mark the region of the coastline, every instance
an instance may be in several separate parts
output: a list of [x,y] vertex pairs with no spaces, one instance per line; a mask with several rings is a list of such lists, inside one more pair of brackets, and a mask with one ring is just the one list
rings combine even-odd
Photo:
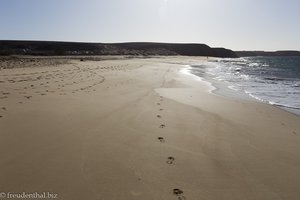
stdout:
[[214,75],[209,72],[207,72],[207,68],[211,68],[213,66],[208,65],[204,65],[203,64],[201,73],[199,73],[199,65],[195,64],[196,68],[193,67],[193,65],[188,67],[187,73],[189,73],[202,78],[200,79],[207,82],[215,88],[211,90],[211,92],[219,95],[248,101],[254,101],[267,104],[283,110],[296,115],[300,117],[300,112],[299,108],[289,107],[291,106],[278,104],[268,101],[254,95],[250,92],[246,91],[241,91],[235,88],[235,86],[228,82],[222,80],[218,80]]
[[292,200],[299,200],[300,170],[300,132],[299,117],[267,104],[222,96],[209,92],[214,88],[203,79],[181,72],[189,65],[195,63],[206,63],[206,57],[190,57],[177,56],[143,59],[88,61],[71,60],[68,64],[53,66],[38,66],[27,68],[1,70],[1,83],[1,99],[0,124],[1,136],[0,151],[1,161],[0,186],[3,192],[15,192],[50,191],[58,194],[59,199],[162,199],[166,200],[179,199],[238,200],[242,199],[275,200],[287,199]]

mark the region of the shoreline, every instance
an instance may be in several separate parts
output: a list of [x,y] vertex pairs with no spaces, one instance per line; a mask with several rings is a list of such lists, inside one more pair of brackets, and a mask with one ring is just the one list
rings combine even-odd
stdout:
[[[233,88],[231,87],[235,87],[226,82],[222,82],[214,78],[203,75],[197,75],[197,73],[196,72],[192,72],[194,67],[190,66],[189,67],[186,72],[196,76],[202,78],[200,79],[207,82],[215,88],[210,90],[210,92],[223,96],[232,97],[230,98],[235,98],[248,101],[253,101],[262,103],[274,106],[275,107],[283,110],[295,115],[300,116],[300,109],[298,108],[290,107],[286,105],[282,105],[270,102],[271,101],[264,100],[258,97],[257,97],[246,91],[240,91]],[[209,67],[210,66],[205,66],[205,68]]]
[[242,199],[273,200],[298,200],[300,195],[298,187],[300,183],[300,132],[299,117],[266,104],[241,100],[210,93],[211,86],[197,77],[182,73],[186,65],[200,62],[206,64],[206,59],[202,57],[163,57],[159,58],[89,61],[70,60],[68,64],[47,67],[43,64],[33,67],[1,70],[0,115],[0,154],[1,160],[0,187],[3,192],[20,192],[49,191],[58,194],[58,198],[66,200],[95,199],[110,199],[121,200],[142,199],[146,200],[157,199],[172,200],[177,199],[238,200]]

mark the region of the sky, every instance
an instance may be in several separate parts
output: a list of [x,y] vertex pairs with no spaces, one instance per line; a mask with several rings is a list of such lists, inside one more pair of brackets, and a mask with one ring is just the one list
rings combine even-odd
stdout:
[[161,42],[184,43],[203,43],[213,47],[223,47],[235,50],[300,50],[300,0],[0,0],[0,40],[39,40],[93,42]]

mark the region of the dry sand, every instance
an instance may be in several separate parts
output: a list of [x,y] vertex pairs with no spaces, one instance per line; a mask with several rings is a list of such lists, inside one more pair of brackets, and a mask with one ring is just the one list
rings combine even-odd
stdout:
[[40,62],[39,66],[13,69],[1,69],[0,77],[0,192],[20,193],[25,192],[50,192],[58,194],[58,199],[69,200],[85,199],[122,200],[128,199],[157,200],[224,200],[300,200],[300,118],[277,108],[257,102],[250,102],[224,97],[209,93],[207,85],[191,76],[180,73],[184,63],[205,62],[205,58],[173,57],[169,58],[135,59],[96,61],[79,61],[71,60],[64,64],[45,66],[47,63]]

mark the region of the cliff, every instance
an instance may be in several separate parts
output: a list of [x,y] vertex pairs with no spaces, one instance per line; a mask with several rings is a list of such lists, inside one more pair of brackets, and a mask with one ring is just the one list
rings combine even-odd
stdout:
[[7,41],[2,40],[4,41],[0,41],[0,55],[71,55],[142,55],[146,56],[151,55],[160,55],[164,56],[171,55],[196,56],[228,57],[237,57],[236,53],[228,49],[222,48],[212,48],[204,44],[193,44],[159,43],[140,42],[122,43],[90,43],[68,42],[35,41]]

